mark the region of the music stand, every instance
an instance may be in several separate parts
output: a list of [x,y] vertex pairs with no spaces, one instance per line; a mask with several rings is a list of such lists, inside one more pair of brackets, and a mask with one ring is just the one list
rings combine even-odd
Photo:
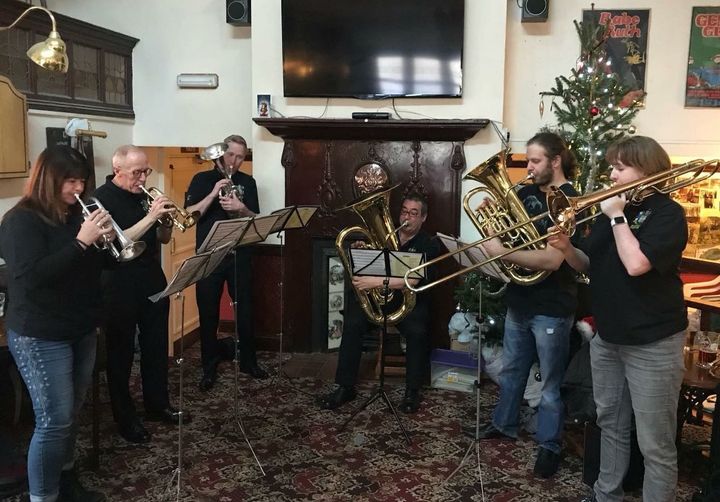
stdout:
[[154,303],[162,299],[174,294],[181,303],[180,342],[179,357],[175,360],[179,369],[178,424],[178,461],[177,466],[174,470],[168,483],[168,491],[171,491],[176,480],[176,500],[179,501],[182,488],[183,458],[183,421],[184,413],[183,409],[184,383],[184,323],[185,297],[183,291],[188,287],[209,275],[222,261],[231,249],[230,242],[210,251],[193,256],[184,260],[164,290],[147,298]]
[[[385,349],[387,345],[387,308],[389,293],[389,277],[403,278],[409,270],[418,266],[424,261],[424,253],[418,253],[402,251],[395,251],[387,249],[350,248],[350,260],[352,268],[352,275],[363,276],[383,276],[383,288],[384,304],[381,309],[383,314],[380,351],[380,367],[379,384],[371,396],[361,405],[353,411],[351,415],[341,427],[343,429],[362,411],[375,401],[381,399],[392,413],[409,446],[411,440],[387,394],[384,389],[385,369]],[[411,278],[423,279],[425,271],[417,271]]]
[[282,380],[284,376],[289,385],[295,390],[304,394],[309,395],[310,393],[298,388],[292,384],[290,376],[283,369],[284,304],[284,232],[293,229],[306,228],[309,222],[319,209],[319,206],[298,206],[297,205],[283,208],[272,212],[271,215],[278,215],[278,218],[274,226],[270,229],[270,234],[277,233],[277,237],[280,241],[280,280],[279,284],[280,292],[280,325],[278,359],[278,368],[269,385],[275,383],[276,379]]
[[[442,483],[446,483],[462,468],[475,446],[478,475],[480,479],[481,493],[484,501],[484,489],[480,458],[480,389],[482,382],[482,336],[484,325],[484,318],[482,314],[482,283],[478,281],[478,313],[477,366],[476,379],[473,384],[475,391],[476,402],[475,425],[475,434],[462,459],[455,469]],[[454,255],[455,259],[463,269],[484,261],[488,259],[489,255],[481,244]],[[483,274],[497,279],[507,284],[511,280],[497,263],[492,262],[479,267]],[[454,251],[465,244],[454,237],[438,233],[439,238],[449,251]]]

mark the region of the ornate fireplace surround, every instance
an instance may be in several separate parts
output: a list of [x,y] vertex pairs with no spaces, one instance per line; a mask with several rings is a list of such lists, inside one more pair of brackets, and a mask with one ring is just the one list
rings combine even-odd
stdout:
[[[465,168],[464,142],[489,124],[489,120],[376,120],[255,118],[255,122],[285,140],[281,163],[285,169],[285,205],[319,205],[321,209],[306,230],[287,232],[283,254],[285,262],[283,331],[290,350],[304,352],[322,349],[312,340],[313,282],[322,278],[313,276],[313,250],[319,241],[333,241],[341,229],[357,223],[357,217],[350,211],[334,212],[357,197],[356,177],[358,169],[365,169],[365,179],[372,179],[374,174],[388,177],[387,185],[401,183],[392,196],[390,211],[395,218],[403,194],[413,191],[426,195],[429,203],[429,213],[424,229],[432,234],[438,231],[459,236],[460,224],[461,174]],[[432,327],[432,343],[434,347],[447,345],[447,322],[454,308],[453,296],[454,282],[437,287],[432,291],[435,314]],[[449,263],[438,272],[453,270]]]

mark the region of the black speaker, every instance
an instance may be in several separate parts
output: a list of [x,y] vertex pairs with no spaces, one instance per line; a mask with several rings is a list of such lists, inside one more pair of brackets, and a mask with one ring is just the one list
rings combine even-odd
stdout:
[[250,26],[251,22],[250,0],[226,0],[226,22],[235,26]]
[[522,13],[521,22],[544,22],[548,20],[549,2],[551,0],[523,0],[522,5]]
[[[583,470],[583,481],[588,485],[592,487],[597,479],[599,474],[600,464],[600,453],[601,431],[599,427],[593,423],[587,422],[585,426]],[[630,461],[629,467],[623,482],[623,489],[627,492],[636,490],[642,488],[644,473],[644,460],[637,441],[637,434],[633,429],[631,438]]]

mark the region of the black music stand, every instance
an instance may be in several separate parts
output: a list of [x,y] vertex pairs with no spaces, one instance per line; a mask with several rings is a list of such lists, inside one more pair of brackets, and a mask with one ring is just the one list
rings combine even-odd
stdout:
[[284,232],[288,230],[306,228],[310,221],[319,209],[319,206],[298,206],[297,205],[283,208],[272,212],[271,215],[280,215],[274,226],[270,230],[270,234],[276,233],[277,237],[280,241],[280,280],[279,284],[280,290],[280,325],[278,359],[278,368],[270,383],[272,385],[276,380],[286,379],[288,384],[295,390],[304,394],[309,395],[310,393],[294,386],[289,375],[283,369],[284,304]]
[[[476,401],[474,437],[457,467],[442,483],[447,483],[464,465],[474,447],[477,461],[477,472],[480,479],[481,492],[484,500],[484,487],[482,476],[480,457],[480,389],[482,382],[482,336],[484,325],[484,318],[482,314],[482,283],[478,281],[478,310],[477,365],[477,373],[474,385]],[[490,257],[481,244],[454,255],[459,265],[464,269],[482,262]],[[500,280],[506,284],[510,282],[509,278],[497,263],[491,262],[480,267],[481,272],[485,275]],[[439,238],[449,251],[454,251],[465,244],[454,237],[438,233]]]
[[184,402],[183,398],[184,384],[184,323],[185,297],[183,291],[200,280],[208,276],[222,261],[231,250],[230,242],[204,253],[198,254],[184,260],[164,290],[149,297],[149,301],[155,302],[174,294],[177,300],[181,302],[181,325],[179,357],[175,359],[180,373],[179,381],[178,414],[178,462],[168,483],[169,493],[176,482],[176,501],[180,500],[182,489],[183,459],[183,432]]
[[[384,277],[383,284],[383,290],[384,304],[381,308],[383,316],[380,351],[380,366],[379,384],[370,397],[361,405],[353,411],[351,415],[341,427],[343,429],[362,411],[375,401],[381,398],[392,413],[409,446],[411,440],[384,388],[385,370],[385,349],[387,345],[387,307],[389,295],[389,283],[390,277],[403,278],[409,270],[420,265],[424,260],[424,253],[417,253],[391,250],[386,247],[382,249],[350,248],[350,258],[352,269],[352,275],[363,276],[377,276]],[[422,279],[424,276],[423,272],[415,272],[414,278]]]
[[[237,254],[235,250],[240,247],[257,243],[265,240],[270,230],[278,219],[279,215],[269,215],[218,221],[213,226],[200,248],[228,243],[233,249],[234,258],[233,273],[237,270]],[[266,474],[249,440],[240,414],[239,385],[239,336],[237,314],[237,300],[238,284],[236,279],[235,284],[232,306],[234,321],[234,344],[235,348],[234,361],[234,394],[233,419],[240,430],[263,476]]]

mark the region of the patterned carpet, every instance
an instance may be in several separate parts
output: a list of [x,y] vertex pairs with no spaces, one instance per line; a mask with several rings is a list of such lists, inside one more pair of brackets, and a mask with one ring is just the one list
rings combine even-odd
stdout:
[[[448,482],[443,481],[456,468],[471,442],[461,434],[461,425],[474,419],[474,395],[428,388],[420,413],[410,416],[400,415],[413,441],[408,448],[395,421],[382,402],[376,402],[352,421],[346,430],[339,430],[353,406],[333,412],[319,410],[314,401],[316,395],[331,388],[331,383],[308,378],[257,381],[240,376],[240,414],[248,436],[267,475],[262,476],[237,425],[233,411],[233,367],[229,362],[221,366],[220,381],[208,395],[196,390],[199,373],[197,357],[191,353],[186,361],[185,405],[194,420],[185,428],[182,501],[494,501],[498,502],[545,501],[577,501],[589,491],[582,481],[582,460],[576,451],[582,442],[582,430],[571,426],[568,430],[566,450],[558,474],[550,480],[540,480],[532,475],[536,446],[528,436],[516,442],[484,441],[479,444],[480,474],[474,450],[463,468]],[[83,464],[81,477],[86,485],[106,494],[109,500],[126,501],[175,500],[175,492],[167,489],[177,462],[177,430],[164,424],[147,423],[154,440],[149,445],[131,445],[115,434],[105,386],[101,387],[100,466],[95,472]],[[690,500],[698,485],[703,459],[697,450],[684,446],[681,452],[681,478],[679,500]],[[79,441],[80,459],[87,458],[91,451],[91,423],[89,406],[83,414]],[[489,382],[481,390],[481,420],[485,421],[495,401],[497,388]],[[710,428],[687,426],[683,437],[685,444],[706,439]],[[403,386],[394,384],[386,388],[393,403],[400,402]],[[359,386],[363,396],[351,404],[356,406],[375,389],[370,381]],[[176,367],[171,370],[171,387],[176,393],[179,373]],[[276,368],[275,355],[266,354],[266,367]]]

